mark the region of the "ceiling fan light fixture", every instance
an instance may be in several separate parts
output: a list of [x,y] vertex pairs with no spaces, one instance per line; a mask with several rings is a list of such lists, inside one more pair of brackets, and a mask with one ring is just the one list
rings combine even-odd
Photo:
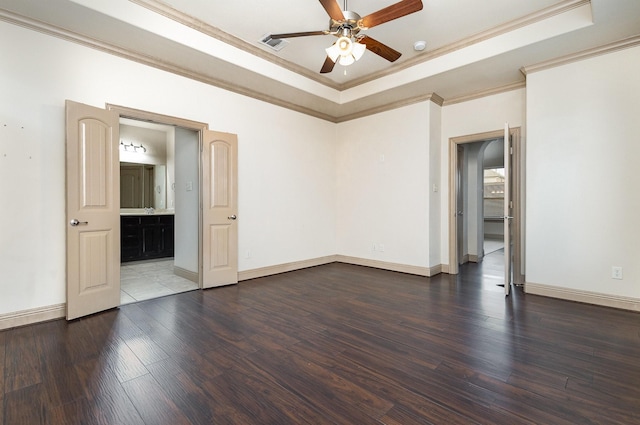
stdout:
[[350,55],[353,49],[353,44],[354,44],[350,38],[345,36],[341,36],[336,43],[336,45],[339,51],[341,56],[346,56]]
[[340,57],[339,61],[340,65],[347,66],[353,64],[355,61],[356,60],[352,54],[345,56],[340,56]]
[[349,66],[362,57],[366,49],[366,45],[353,41],[348,37],[342,36],[333,45],[326,49],[325,49],[329,58],[335,63],[337,61],[343,66]]
[[335,63],[340,55],[340,51],[336,45],[338,43],[334,43],[333,45],[325,49],[328,57]]
[[357,42],[353,44],[353,49],[352,53],[356,61],[360,59],[363,55],[366,49],[366,45]]

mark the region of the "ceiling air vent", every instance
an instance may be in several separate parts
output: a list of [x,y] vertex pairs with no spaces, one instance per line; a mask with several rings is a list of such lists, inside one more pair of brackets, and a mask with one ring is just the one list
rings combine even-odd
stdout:
[[273,39],[270,34],[266,34],[260,39],[260,43],[267,46],[273,50],[278,51],[285,47],[288,43],[286,40],[282,39]]

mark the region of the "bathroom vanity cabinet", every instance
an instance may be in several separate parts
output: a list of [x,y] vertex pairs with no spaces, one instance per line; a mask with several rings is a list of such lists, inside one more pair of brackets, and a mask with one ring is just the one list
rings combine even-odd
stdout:
[[174,256],[174,215],[121,215],[121,262],[161,258]]

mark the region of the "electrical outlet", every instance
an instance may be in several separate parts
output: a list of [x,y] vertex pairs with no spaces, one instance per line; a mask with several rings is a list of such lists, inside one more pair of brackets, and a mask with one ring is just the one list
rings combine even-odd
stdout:
[[377,246],[379,252],[383,252],[385,251],[385,247],[384,244],[378,244],[378,248]]
[[612,279],[616,279],[621,280],[623,279],[623,268],[619,266],[612,266],[611,275]]

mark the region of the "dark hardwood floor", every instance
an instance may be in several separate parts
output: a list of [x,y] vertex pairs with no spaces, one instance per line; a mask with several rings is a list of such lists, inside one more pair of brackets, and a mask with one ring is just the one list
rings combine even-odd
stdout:
[[232,287],[190,292],[133,304],[69,323],[59,320],[0,332],[0,418],[3,425],[64,424],[357,424],[640,424],[640,314],[528,295],[517,290],[506,299],[500,286],[499,252],[478,265],[465,265],[458,276],[441,275],[427,278],[337,263],[244,282]]

